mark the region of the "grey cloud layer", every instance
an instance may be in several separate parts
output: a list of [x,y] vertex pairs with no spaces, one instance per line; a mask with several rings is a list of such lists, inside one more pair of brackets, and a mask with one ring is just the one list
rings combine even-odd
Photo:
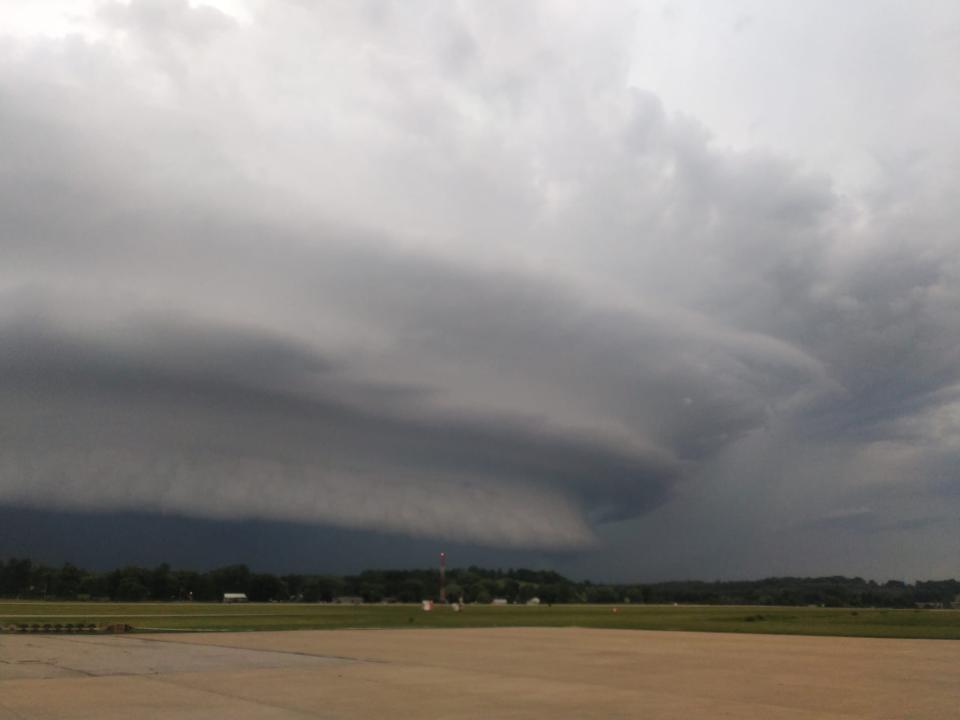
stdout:
[[0,354],[6,442],[4,476],[21,480],[5,489],[9,498],[59,507],[79,506],[102,510],[128,507],[223,517],[258,517],[369,526],[418,534],[439,534],[487,544],[555,546],[589,543],[592,534],[579,518],[578,506],[597,516],[641,512],[662,500],[677,472],[672,463],[508,418],[429,413],[418,409],[417,393],[394,387],[363,387],[345,380],[324,359],[282,340],[219,328],[199,328],[143,318],[92,339],[49,328],[37,332],[36,323],[3,327],[7,350]]
[[97,14],[109,34],[98,42],[5,40],[0,55],[0,256],[3,462],[0,501],[313,521],[531,547],[590,545],[606,524],[640,519],[668,503],[707,502],[732,523],[804,527],[844,525],[835,518],[876,518],[878,528],[921,522],[957,499],[954,463],[960,450],[960,260],[954,235],[959,213],[944,197],[943,157],[934,172],[915,162],[908,189],[895,177],[869,197],[842,197],[828,179],[767,153],[724,151],[695,120],[668,114],[654,94],[628,88],[630,8],[612,6],[583,22],[547,5],[514,14],[483,5],[264,6],[247,26],[205,8],[141,2],[107,5]]

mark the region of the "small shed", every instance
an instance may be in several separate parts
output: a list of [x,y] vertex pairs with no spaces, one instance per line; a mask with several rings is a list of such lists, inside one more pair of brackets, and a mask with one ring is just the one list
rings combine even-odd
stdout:
[[491,604],[496,606],[500,606],[507,605],[509,601],[505,598],[494,598]]
[[248,602],[248,596],[244,593],[223,593],[223,603],[244,603]]

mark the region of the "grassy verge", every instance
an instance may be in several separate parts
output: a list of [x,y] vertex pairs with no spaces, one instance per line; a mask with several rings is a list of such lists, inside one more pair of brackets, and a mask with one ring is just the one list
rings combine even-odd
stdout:
[[68,603],[0,602],[0,627],[13,623],[125,623],[138,628],[178,629],[199,631],[430,627],[571,626],[603,628],[907,638],[960,639],[960,611],[721,606],[657,606],[635,605],[618,606],[616,613],[610,606],[562,605],[533,607],[521,606],[469,606],[459,613],[443,607],[428,613],[413,605],[376,605],[344,606],[282,603],[233,605],[194,603]]

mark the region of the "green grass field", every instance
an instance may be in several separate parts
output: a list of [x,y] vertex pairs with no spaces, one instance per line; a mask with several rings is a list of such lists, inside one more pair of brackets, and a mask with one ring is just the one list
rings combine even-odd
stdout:
[[0,627],[22,623],[125,623],[138,628],[203,631],[430,627],[565,626],[604,628],[911,638],[960,639],[960,610],[908,610],[735,606],[665,606],[633,605],[619,606],[615,614],[610,606],[565,605],[545,606],[468,606],[459,614],[445,607],[426,612],[413,605],[375,605],[345,606],[302,604],[258,604],[228,605],[197,603],[74,603],[0,601]]

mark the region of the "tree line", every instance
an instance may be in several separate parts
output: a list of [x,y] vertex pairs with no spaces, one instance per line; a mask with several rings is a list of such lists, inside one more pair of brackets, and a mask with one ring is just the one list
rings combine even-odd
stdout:
[[[439,600],[440,578],[438,570],[368,570],[355,575],[288,574],[280,575],[251,571],[245,564],[232,565],[207,571],[177,570],[164,563],[154,568],[131,566],[100,572],[82,569],[69,563],[56,568],[26,559],[12,558],[0,563],[0,597],[30,599],[144,601],[192,600],[197,601],[220,601],[226,592],[244,592],[251,601],[331,602],[343,597],[361,598],[365,602],[419,602],[425,599]],[[489,604],[496,598],[519,604],[537,597],[541,603],[675,603],[778,605],[821,605],[831,607],[879,607],[902,608],[924,605],[949,605],[960,596],[960,580],[919,581],[913,584],[895,580],[883,582],[838,576],[813,578],[780,577],[751,581],[683,581],[625,584],[605,584],[572,580],[552,571],[520,569],[486,569],[473,566],[446,571],[445,589],[447,600]]]

